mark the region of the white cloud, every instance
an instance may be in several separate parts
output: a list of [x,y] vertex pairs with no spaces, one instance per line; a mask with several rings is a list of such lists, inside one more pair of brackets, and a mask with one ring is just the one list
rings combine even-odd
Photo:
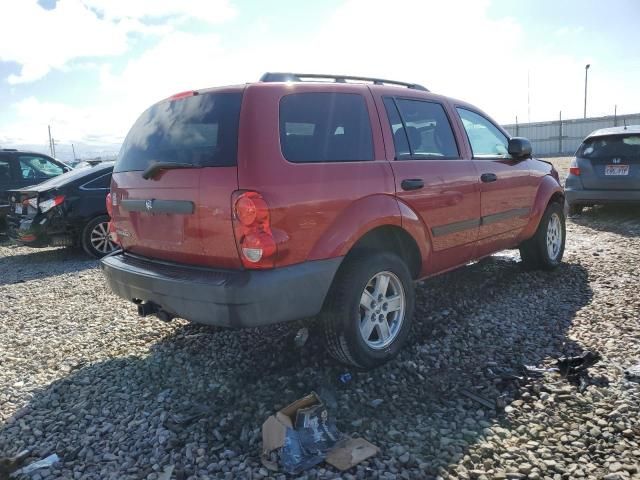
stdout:
[[182,18],[195,18],[210,23],[220,23],[232,19],[237,13],[228,0],[152,0],[83,0],[86,4],[95,9],[108,18],[120,19],[125,18],[148,19],[160,19],[173,17]]
[[4,0],[0,9],[3,24],[0,30],[0,60],[17,62],[22,66],[20,74],[9,76],[8,81],[13,84],[32,81],[41,78],[54,68],[61,68],[72,59],[80,57],[94,57],[123,54],[127,48],[127,29],[116,23],[103,21],[76,0],[60,0],[54,10],[44,10],[35,1],[17,0]]
[[[0,16],[3,21],[0,30],[0,60],[17,62],[21,68],[20,74],[11,74],[7,80],[11,85],[39,80],[53,69],[63,69],[71,60],[87,57],[105,57],[121,55],[129,49],[129,33],[156,34],[168,34],[174,29],[176,24],[192,17],[210,23],[217,23],[232,19],[236,12],[226,0],[182,0],[178,2],[171,0],[59,0],[54,9],[47,10],[38,5],[36,0],[4,0],[0,6]],[[150,22],[146,20],[163,20]]]

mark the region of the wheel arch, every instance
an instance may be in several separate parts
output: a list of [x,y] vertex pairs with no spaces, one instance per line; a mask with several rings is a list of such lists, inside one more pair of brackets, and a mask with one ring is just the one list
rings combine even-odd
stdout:
[[541,220],[543,215],[549,204],[557,202],[564,207],[565,201],[565,194],[561,185],[551,176],[547,174],[541,181],[532,207],[530,219],[528,224],[521,232],[519,240],[523,241],[532,237],[535,233]]
[[406,264],[414,279],[419,278],[423,261],[421,253],[416,241],[406,230],[399,226],[395,225],[382,225],[368,231],[355,242],[347,254],[346,258],[360,254],[368,250],[373,251],[384,251],[396,253]]

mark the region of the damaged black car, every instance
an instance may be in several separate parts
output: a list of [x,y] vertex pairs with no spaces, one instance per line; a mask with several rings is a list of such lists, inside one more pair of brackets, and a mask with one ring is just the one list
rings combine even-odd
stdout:
[[81,246],[88,254],[99,258],[115,250],[118,245],[112,241],[109,232],[109,218],[106,208],[106,197],[109,192],[114,162],[104,162],[96,165],[72,170],[40,184],[8,191],[10,206],[7,218],[9,237],[19,245],[34,247],[59,246]]

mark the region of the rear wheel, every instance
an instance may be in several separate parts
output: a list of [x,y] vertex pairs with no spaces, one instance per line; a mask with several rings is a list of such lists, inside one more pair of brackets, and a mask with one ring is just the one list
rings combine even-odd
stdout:
[[327,347],[330,354],[341,362],[365,369],[372,368],[385,362],[394,357],[405,343],[409,332],[414,309],[415,295],[413,281],[407,266],[396,254],[381,252],[373,252],[346,259],[333,284],[321,316]]
[[81,242],[82,246],[86,253],[97,258],[100,258],[114,251],[118,248],[117,244],[111,240],[108,229],[109,217],[105,215],[94,218],[88,222],[82,231]]
[[554,269],[560,264],[564,253],[566,231],[565,218],[562,206],[557,203],[550,203],[543,215],[537,230],[534,236],[520,245],[520,252],[523,263],[527,268],[536,269]]

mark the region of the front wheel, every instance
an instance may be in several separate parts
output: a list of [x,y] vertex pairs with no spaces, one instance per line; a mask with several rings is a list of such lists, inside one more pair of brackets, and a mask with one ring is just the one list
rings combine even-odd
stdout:
[[383,252],[373,252],[369,254],[363,253],[345,260],[332,286],[321,316],[327,348],[330,354],[339,361],[364,369],[373,368],[391,359],[400,351],[408,336],[414,311],[415,293],[412,277],[405,262],[395,254]]
[[117,244],[111,240],[108,229],[109,217],[104,215],[95,218],[88,222],[82,231],[81,240],[82,246],[86,253],[97,258],[100,258],[114,251],[118,248]]
[[561,262],[565,247],[566,228],[564,211],[561,205],[557,203],[551,203],[547,207],[543,215],[537,230],[534,236],[520,245],[520,254],[525,267],[533,269],[545,269],[550,270],[556,268]]

